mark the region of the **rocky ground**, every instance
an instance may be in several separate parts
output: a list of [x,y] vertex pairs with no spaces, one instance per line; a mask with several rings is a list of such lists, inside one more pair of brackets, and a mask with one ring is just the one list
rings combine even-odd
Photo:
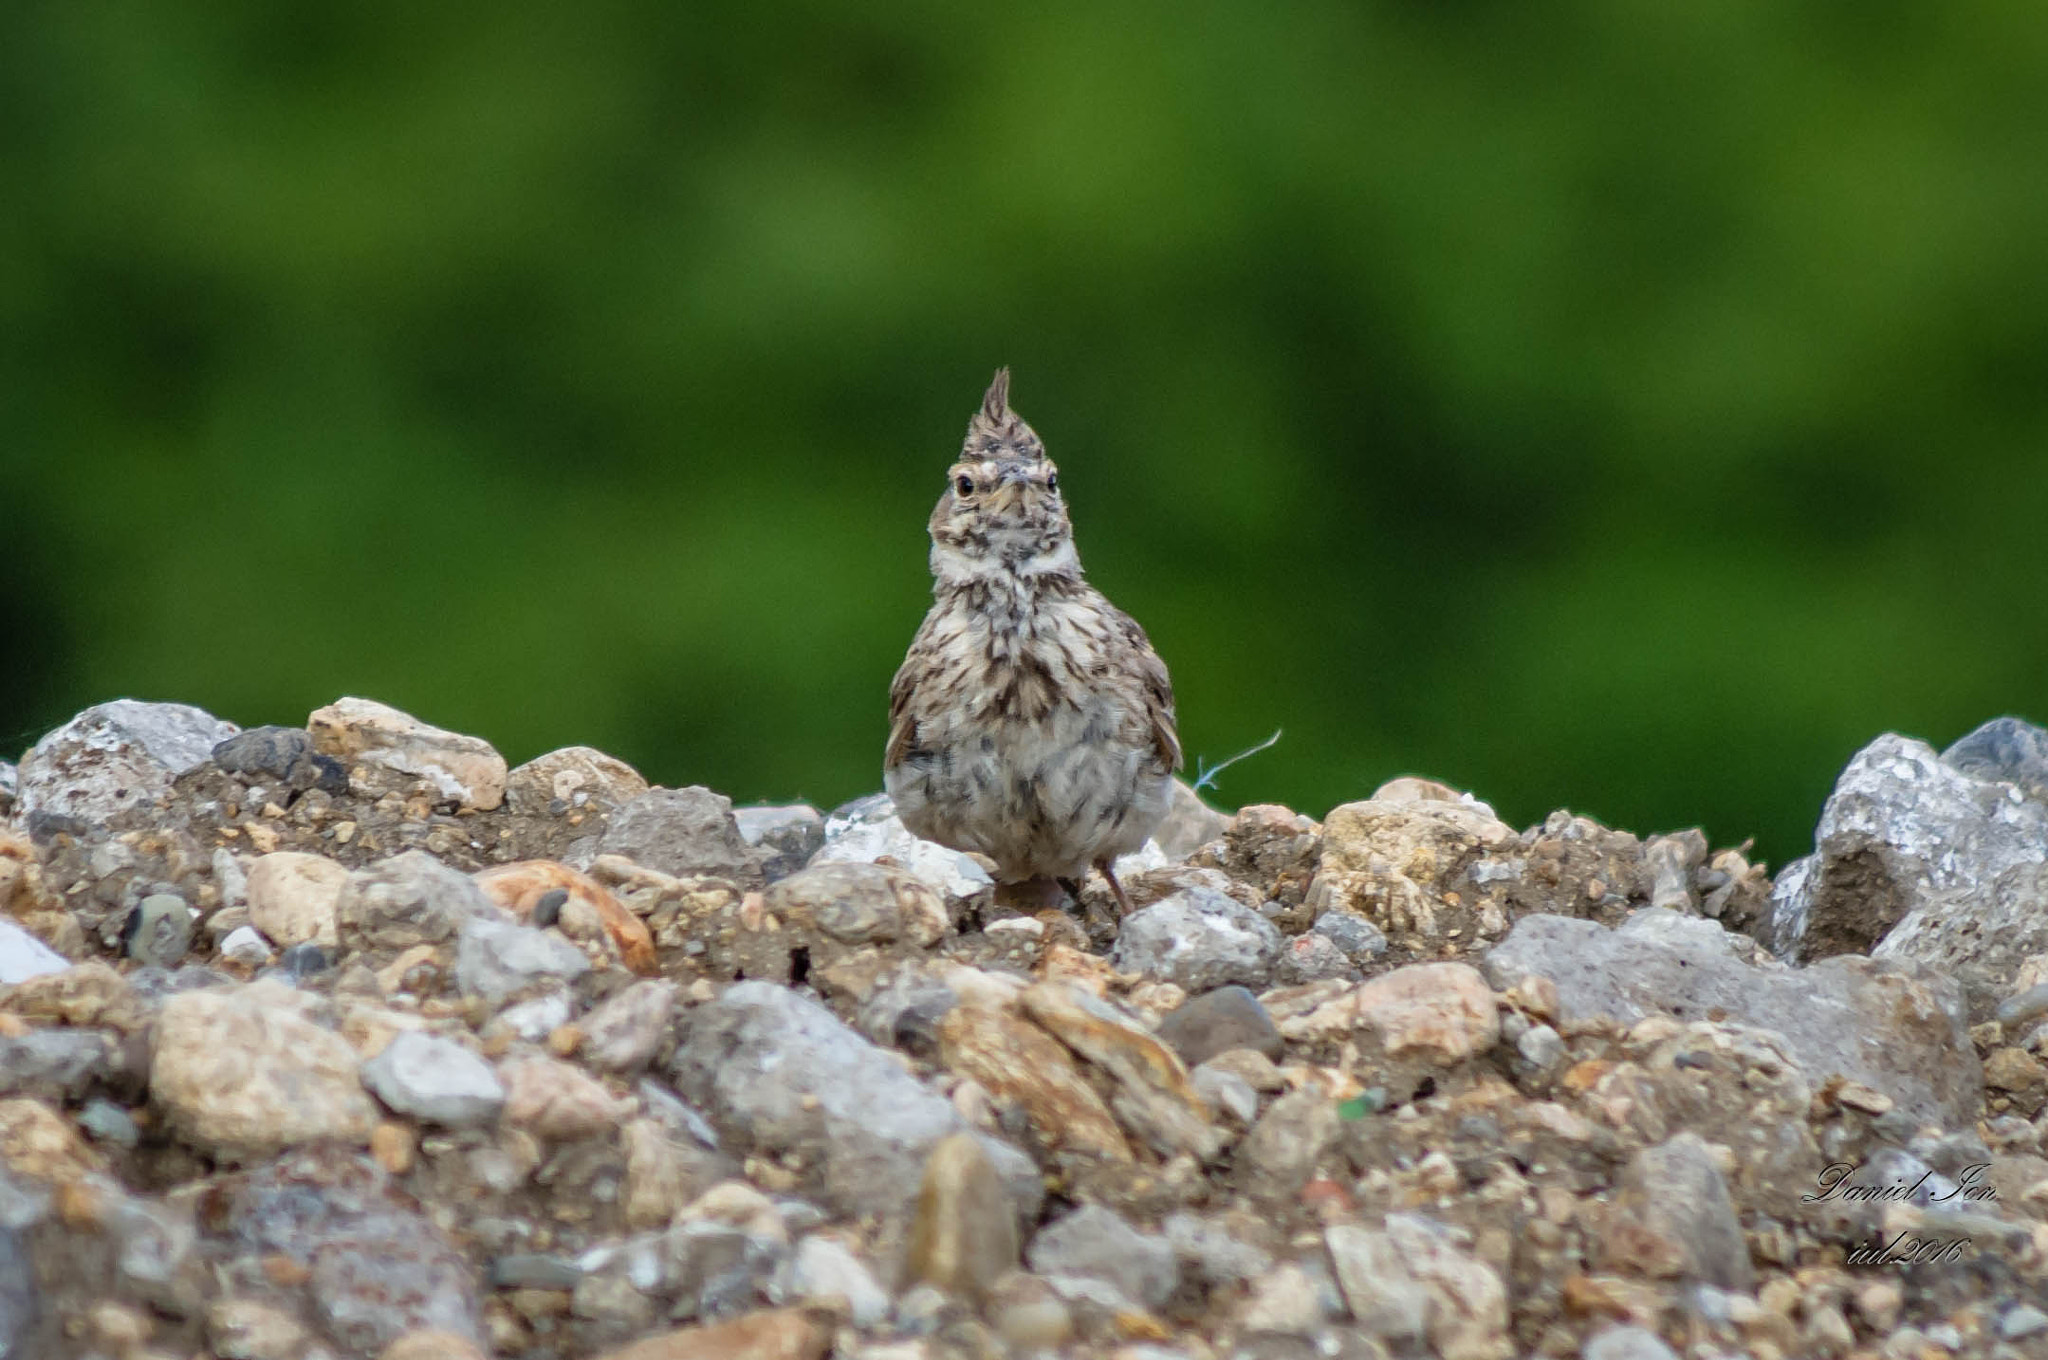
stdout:
[[1349,1357],[2004,1357],[2048,1354],[2048,733],[1999,719],[1944,753],[1887,735],[1855,757],[1820,816],[1815,853],[1777,876],[1692,831],[1645,840],[1563,812],[1518,833],[1475,799],[1411,778],[1315,819],[1270,805],[1217,814],[1187,793],[1155,844],[1123,866],[1138,911],[1119,923],[1099,882],[1076,911],[1021,914],[1000,904],[984,862],[909,837],[880,796],[837,809],[739,808],[705,788],[658,789],[601,752],[570,747],[511,770],[486,743],[350,698],[291,728],[240,729],[187,706],[116,701],[79,714],[0,778],[0,1357],[258,1360],[584,1360]]

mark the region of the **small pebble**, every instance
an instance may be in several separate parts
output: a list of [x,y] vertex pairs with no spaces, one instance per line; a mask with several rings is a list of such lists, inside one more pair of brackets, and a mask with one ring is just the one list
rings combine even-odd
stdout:
[[129,957],[141,964],[172,968],[183,959],[191,946],[197,916],[181,897],[167,893],[157,893],[144,897],[128,918],[123,930],[124,946]]

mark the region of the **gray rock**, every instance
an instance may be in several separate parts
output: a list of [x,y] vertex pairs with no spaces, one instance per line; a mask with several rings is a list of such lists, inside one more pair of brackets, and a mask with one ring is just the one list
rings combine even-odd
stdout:
[[23,1234],[10,1226],[0,1225],[0,1357],[29,1357],[27,1343],[41,1315],[40,1297],[34,1266]]
[[1248,1127],[1257,1117],[1259,1103],[1257,1091],[1238,1073],[1206,1063],[1194,1069],[1189,1075],[1195,1092],[1214,1110],[1228,1115]]
[[1433,1354],[1506,1358],[1514,1349],[1506,1334],[1508,1314],[1505,1286],[1494,1269],[1457,1247],[1448,1228],[1419,1214],[1389,1213],[1379,1231],[1352,1224],[1333,1224],[1324,1233],[1331,1261],[1345,1299],[1361,1330],[1387,1341],[1396,1351],[1414,1347],[1426,1339]]
[[190,949],[196,925],[196,914],[177,894],[159,893],[144,897],[131,913],[123,928],[124,947],[129,957],[142,964],[168,968],[175,967]]
[[343,949],[392,954],[422,943],[437,944],[453,938],[471,921],[507,919],[470,877],[448,866],[426,852],[414,849],[351,873],[334,903],[337,934]]
[[478,918],[463,925],[456,951],[456,982],[463,995],[480,997],[495,1005],[546,979],[568,981],[588,971],[591,965],[584,953],[559,935],[508,921]]
[[824,843],[809,859],[809,867],[840,863],[870,863],[887,856],[940,893],[955,919],[965,910],[978,910],[993,902],[994,880],[971,856],[916,836],[902,825],[887,794],[875,794],[836,808],[823,824]]
[[295,791],[318,787],[333,795],[347,792],[346,768],[332,757],[315,753],[312,735],[304,729],[279,726],[264,726],[243,731],[217,745],[212,752],[212,762],[223,771],[247,777],[276,779]]
[[807,804],[774,806],[753,806],[734,809],[733,816],[743,840],[765,856],[762,867],[768,882],[772,883],[804,867],[825,841],[825,823],[819,811]]
[[579,1053],[584,1061],[599,1069],[629,1075],[647,1066],[675,1010],[676,984],[662,980],[644,980],[629,985],[586,1015],[580,1025],[585,1037]]
[[1368,919],[1354,912],[1342,910],[1326,910],[1316,918],[1311,928],[1312,932],[1329,938],[1353,965],[1362,967],[1374,961],[1386,952],[1388,943],[1384,933]]
[[1676,1353],[1653,1332],[1641,1326],[1609,1326],[1588,1339],[1580,1351],[1582,1360],[1678,1360]]
[[768,890],[765,901],[768,912],[786,924],[816,932],[847,945],[884,944],[904,939],[923,947],[933,944],[951,928],[951,912],[935,887],[901,868],[866,862],[821,862],[785,878]]
[[132,1149],[140,1143],[140,1131],[132,1116],[123,1107],[103,1098],[96,1098],[86,1103],[77,1116],[78,1125],[89,1135],[98,1141]]
[[[1960,770],[1919,741],[1887,733],[1858,752],[1841,774],[1818,822],[1815,855],[1783,873],[1773,893],[1768,942],[1781,955],[1803,960],[1851,951],[1926,963],[1953,973],[1979,992],[2009,981],[2023,957],[2048,950],[2048,804],[2027,796],[2020,786]],[[1966,754],[1966,763],[1978,771],[1987,767]]]
[[505,1104],[505,1090],[489,1063],[454,1040],[415,1031],[399,1033],[378,1055],[361,1065],[361,1082],[389,1108],[405,1115],[452,1127],[472,1127],[493,1124]]
[[2048,800],[2048,730],[2010,715],[1990,720],[1952,744],[1942,755],[1943,761],[1955,769],[1979,779],[2000,780],[2018,785],[2031,798]]
[[1128,1297],[1156,1309],[1171,1295],[1179,1282],[1179,1264],[1173,1244],[1163,1237],[1138,1232],[1112,1209],[1089,1203],[1041,1229],[1030,1241],[1025,1256],[1032,1270],[1044,1275],[1082,1275],[1107,1280]]
[[730,879],[748,887],[761,887],[765,882],[760,865],[761,856],[744,841],[734,820],[730,799],[698,785],[682,789],[653,789],[624,804],[614,812],[600,840],[599,853],[620,855],[640,865],[675,876],[707,875]]
[[219,1222],[238,1248],[259,1254],[276,1253],[307,1268],[306,1295],[322,1328],[350,1355],[373,1356],[407,1331],[440,1330],[482,1344],[478,1285],[465,1258],[366,1158],[325,1148],[298,1151],[218,1187]]
[[1233,983],[1264,987],[1282,947],[1280,930],[1258,913],[1211,888],[1186,888],[1125,918],[1111,958],[1119,971],[1140,973],[1157,980],[1172,982],[1193,993]]
[[69,961],[51,949],[38,938],[12,920],[0,916],[0,985],[14,985],[36,976],[62,972],[70,967]]
[[1272,977],[1275,984],[1285,986],[1299,985],[1331,978],[1359,978],[1359,970],[1331,938],[1311,930],[1284,940],[1283,946],[1274,968]]
[[109,1080],[115,1071],[112,1040],[95,1029],[38,1028],[18,1037],[0,1037],[0,1095],[38,1097],[52,1100],[77,1099],[95,1084]]
[[1621,1174],[1616,1207],[1633,1230],[1615,1255],[1619,1264],[1640,1266],[1646,1250],[1679,1278],[1705,1282],[1727,1291],[1750,1292],[1756,1283],[1749,1250],[1726,1183],[1704,1139],[1687,1131],[1636,1154]]
[[[945,1134],[971,1129],[953,1106],[821,1006],[778,984],[750,981],[730,987],[718,999],[690,1011],[685,1039],[670,1068],[676,1091],[710,1115],[725,1147],[737,1153],[794,1154],[819,1177],[823,1201],[844,1212],[901,1214],[917,1191],[926,1156]],[[1042,1190],[1036,1165],[1008,1144],[982,1134],[979,1138],[1023,1216],[1034,1214]]]
[[1691,1021],[1714,1016],[1780,1034],[1816,1089],[1834,1072],[1881,1090],[1911,1114],[1947,1125],[1972,1120],[1982,1092],[1981,1068],[1968,1036],[1960,993],[1947,979],[1890,963],[1850,956],[1832,958],[1794,970],[1756,955],[1754,943],[1708,919],[1653,908],[1639,911],[1613,931],[1591,921],[1540,914],[1524,918],[1485,958],[1484,969],[1493,988],[1504,992],[1529,975],[1549,977],[1558,988],[1561,1017],[1567,1023],[1602,1013],[1628,1025],[1654,1014]]
[[493,1259],[489,1271],[489,1282],[496,1288],[525,1288],[563,1290],[573,1289],[586,1273],[575,1261],[559,1256],[540,1253],[511,1253]]
[[2021,1303],[2005,1312],[1999,1319],[1999,1334],[2003,1340],[2013,1341],[2036,1335],[2048,1330],[2048,1314],[2032,1305]]
[[1168,1216],[1161,1226],[1183,1267],[1210,1288],[1246,1285],[1266,1274],[1274,1265],[1270,1252],[1233,1234],[1221,1219],[1207,1219],[1183,1210]]
[[2043,983],[2009,998],[1999,1005],[1995,1017],[2009,1032],[2048,1015],[2048,983]]
[[88,708],[44,737],[25,756],[19,768],[16,815],[35,833],[40,819],[65,818],[94,834],[126,828],[147,820],[167,800],[177,777],[209,761],[213,748],[240,729],[189,705],[122,699]]
[[1233,1048],[1251,1048],[1277,1060],[1285,1047],[1281,1035],[1263,1006],[1248,989],[1236,985],[1218,988],[1191,998],[1162,1019],[1157,1033],[1177,1052],[1187,1067],[1194,1068],[1217,1054]]

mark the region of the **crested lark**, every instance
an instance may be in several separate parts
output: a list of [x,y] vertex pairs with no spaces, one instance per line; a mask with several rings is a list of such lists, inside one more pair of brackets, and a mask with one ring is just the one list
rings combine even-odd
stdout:
[[1037,435],[1008,407],[1008,369],[996,373],[929,522],[935,600],[892,683],[884,782],[906,827],[922,837],[993,859],[1004,882],[1054,878],[1072,894],[1091,865],[1101,870],[1124,911],[1130,904],[1111,869],[1112,860],[1141,846],[1166,814],[1181,759],[1170,679],[1140,626],[1084,581],[1056,471]]

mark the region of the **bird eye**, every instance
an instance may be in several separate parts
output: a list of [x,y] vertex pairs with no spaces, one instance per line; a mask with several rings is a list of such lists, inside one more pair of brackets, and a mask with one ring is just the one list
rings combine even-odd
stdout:
[[1049,491],[1057,491],[1059,484],[1058,474],[1055,472],[1048,475],[1046,484]]
[[975,484],[971,476],[963,474],[956,479],[955,488],[958,494],[962,496],[972,495],[975,489]]

